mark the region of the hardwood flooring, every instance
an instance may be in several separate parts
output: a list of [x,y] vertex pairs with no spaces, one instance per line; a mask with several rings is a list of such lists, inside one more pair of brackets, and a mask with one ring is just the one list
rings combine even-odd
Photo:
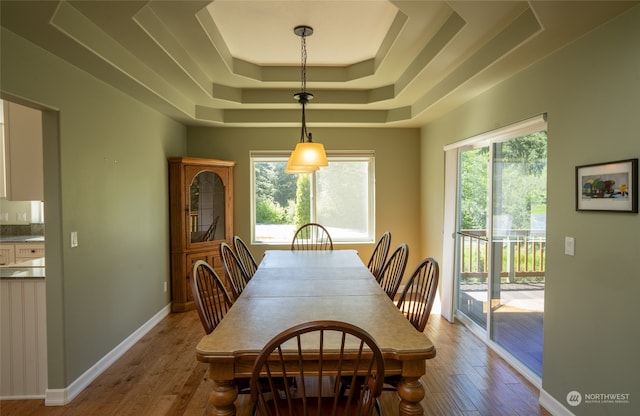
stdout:
[[[212,386],[208,379],[207,366],[195,360],[194,347],[204,333],[196,313],[192,312],[171,314],[160,323],[70,403],[64,406],[44,406],[44,400],[16,400],[0,402],[0,416],[99,416],[106,415],[129,416],[201,416],[209,414],[208,396]],[[437,357],[427,361],[427,373],[422,380],[427,394],[422,403],[426,415],[461,416],[497,415],[514,416],[551,415],[538,405],[538,391],[497,355],[491,351],[467,329],[459,324],[451,324],[438,315],[432,315],[425,332],[437,347]],[[380,402],[384,415],[398,415],[397,398],[395,392],[384,392]],[[238,400],[239,409],[238,416],[249,416],[251,412],[250,397],[242,394]]]

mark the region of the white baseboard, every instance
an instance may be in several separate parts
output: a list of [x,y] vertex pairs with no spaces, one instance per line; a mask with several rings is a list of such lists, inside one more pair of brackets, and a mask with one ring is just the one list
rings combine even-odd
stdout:
[[170,313],[171,305],[168,304],[149,320],[135,331],[84,373],[64,389],[47,389],[45,395],[45,406],[61,406],[69,403],[93,381],[117,360],[156,325]]
[[4,396],[0,396],[0,401],[5,400],[34,400],[38,399],[40,400],[44,399],[44,395],[39,394],[37,395],[18,395]]
[[539,404],[552,414],[552,415],[557,416],[576,416],[565,407],[563,403],[557,400],[543,389],[540,389]]

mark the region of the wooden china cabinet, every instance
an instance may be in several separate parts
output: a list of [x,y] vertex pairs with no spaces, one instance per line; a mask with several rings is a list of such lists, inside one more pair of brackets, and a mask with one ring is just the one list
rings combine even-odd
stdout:
[[230,161],[185,157],[169,158],[170,188],[170,235],[172,312],[181,312],[193,309],[194,305],[192,293],[188,278],[192,273],[193,264],[198,260],[204,260],[214,267],[219,276],[227,283],[220,253],[220,246],[223,241],[232,244],[233,234],[233,175],[236,162]]

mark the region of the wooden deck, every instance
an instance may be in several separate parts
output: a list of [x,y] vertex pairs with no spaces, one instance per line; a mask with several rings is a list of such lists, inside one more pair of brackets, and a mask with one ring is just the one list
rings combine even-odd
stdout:
[[[99,416],[103,415],[134,416],[200,416],[209,414],[208,396],[212,386],[207,374],[207,366],[195,360],[195,346],[202,336],[203,331],[196,313],[192,311],[168,316],[153,329],[70,403],[65,406],[45,407],[43,400],[0,401],[0,415],[5,416]],[[460,416],[499,415],[518,416],[551,415],[537,404],[539,391],[462,325],[449,323],[438,315],[432,315],[425,332],[437,347],[437,357],[427,361],[427,373],[422,379],[427,394],[422,403],[426,415]],[[393,392],[384,392],[381,401],[383,415],[397,415],[397,395]],[[242,394],[237,403],[242,406],[238,415],[247,416],[251,414],[250,398]]]
[[[519,360],[535,374],[541,377],[542,373],[544,294],[544,283],[520,284],[516,283],[510,284],[502,283],[499,301],[494,303],[492,328],[493,332],[493,340]],[[460,287],[464,292],[463,296],[469,299],[465,313],[480,326],[486,326],[487,299],[487,284],[473,284]]]

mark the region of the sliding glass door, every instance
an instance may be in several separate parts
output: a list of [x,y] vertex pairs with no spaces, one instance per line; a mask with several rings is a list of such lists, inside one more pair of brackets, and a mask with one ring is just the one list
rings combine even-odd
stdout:
[[489,280],[488,209],[490,157],[490,146],[481,144],[481,146],[460,150],[459,161],[459,177],[457,249],[458,264],[457,275],[457,310],[485,330],[488,324],[489,301],[487,284]]
[[456,236],[456,314],[482,331],[489,340],[540,378],[542,370],[542,328],[544,307],[546,196],[546,132],[542,130],[522,136],[510,138],[487,139],[458,150],[458,208]]
[[516,357],[521,362],[540,377],[542,370],[542,338],[544,303],[546,228],[546,133],[540,132],[493,145],[492,228],[491,232],[493,273],[490,292],[491,299],[490,338]]

